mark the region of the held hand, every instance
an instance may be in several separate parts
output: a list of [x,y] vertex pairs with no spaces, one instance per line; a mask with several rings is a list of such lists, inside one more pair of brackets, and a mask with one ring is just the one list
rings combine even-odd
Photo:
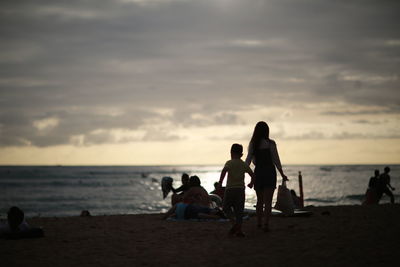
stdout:
[[289,180],[286,175],[282,174],[284,175],[282,175],[283,181],[289,181]]

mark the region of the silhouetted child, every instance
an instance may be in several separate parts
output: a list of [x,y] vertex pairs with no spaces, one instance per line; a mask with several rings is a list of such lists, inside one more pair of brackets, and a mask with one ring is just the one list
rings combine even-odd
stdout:
[[392,205],[393,203],[394,205],[394,196],[391,190],[395,190],[395,188],[391,186],[390,181],[390,177],[389,175],[390,169],[388,166],[384,168],[384,173],[380,175],[379,179],[379,183],[380,191],[378,196],[379,198],[384,194],[388,195],[390,197]]
[[379,180],[379,174],[380,174],[378,169],[377,168],[374,172],[374,176],[371,177],[369,181],[367,190],[365,194],[365,198],[362,204],[365,205],[379,204],[378,203],[380,198],[382,194],[380,189]]
[[229,232],[231,235],[235,234],[238,236],[243,237],[242,227],[243,213],[245,201],[245,173],[248,173],[251,177],[251,181],[248,185],[251,189],[253,186],[255,177],[253,172],[251,169],[241,158],[243,154],[243,147],[239,144],[233,144],[231,147],[231,160],[227,161],[221,173],[219,183],[221,187],[226,174],[228,173],[227,183],[226,186],[223,203],[223,210],[227,216],[231,221],[233,225]]

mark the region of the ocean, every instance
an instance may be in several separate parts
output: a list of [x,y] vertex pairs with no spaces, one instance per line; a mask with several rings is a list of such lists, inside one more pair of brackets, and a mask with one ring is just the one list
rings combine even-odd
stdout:
[[[163,200],[160,181],[165,175],[174,178],[174,188],[181,185],[180,179],[183,172],[200,177],[203,186],[208,192],[212,191],[214,182],[218,181],[222,166],[0,166],[0,218],[4,219],[9,206],[19,206],[25,213],[28,218],[38,216],[47,217],[78,216],[82,210],[88,210],[93,215],[142,214],[166,212],[170,206],[170,194]],[[285,165],[284,170],[290,180],[286,185],[291,189],[295,189],[299,195],[298,171],[302,172],[305,204],[309,206],[361,205],[369,180],[376,168],[383,172],[384,165]],[[391,184],[400,191],[400,165],[391,165]],[[256,201],[255,191],[246,187],[246,208],[253,208]],[[389,203],[389,198],[385,195],[380,203]],[[394,191],[396,202],[400,201],[398,191]],[[278,184],[282,181],[278,173]],[[275,191],[274,202],[276,201],[277,190]],[[248,182],[251,177],[245,177]]]

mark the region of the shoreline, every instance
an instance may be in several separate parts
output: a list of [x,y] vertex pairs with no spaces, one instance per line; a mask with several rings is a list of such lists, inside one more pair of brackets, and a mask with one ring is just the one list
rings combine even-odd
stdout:
[[30,225],[44,228],[45,237],[36,239],[0,240],[0,249],[3,255],[2,260],[5,266],[157,266],[164,264],[178,266],[226,266],[230,265],[241,266],[296,266],[300,265],[311,266],[329,265],[334,266],[397,265],[397,236],[400,236],[400,204],[384,204],[376,206],[339,206],[307,207],[314,214],[309,217],[271,217],[271,232],[265,233],[256,227],[256,220],[253,216],[244,222],[243,229],[246,234],[244,238],[228,237],[229,223],[210,221],[203,222],[183,221],[166,221],[161,219],[162,214],[111,215],[83,217],[76,216],[64,217],[35,217],[26,219]]

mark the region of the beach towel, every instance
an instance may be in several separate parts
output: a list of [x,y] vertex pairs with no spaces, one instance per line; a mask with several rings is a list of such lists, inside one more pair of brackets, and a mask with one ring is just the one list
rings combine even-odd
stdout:
[[[181,219],[177,217],[170,217],[165,220],[170,221],[182,221],[199,222],[231,222],[229,221],[231,220],[222,218],[218,219],[199,219],[201,218],[195,219]],[[243,220],[249,220],[250,218],[250,216],[246,215],[244,217],[243,215]]]

